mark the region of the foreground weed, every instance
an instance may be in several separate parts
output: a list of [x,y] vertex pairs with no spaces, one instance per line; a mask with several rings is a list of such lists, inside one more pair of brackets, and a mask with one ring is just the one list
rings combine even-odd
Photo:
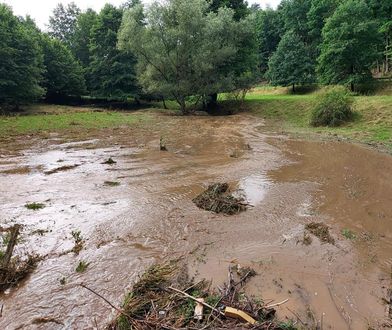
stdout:
[[88,263],[85,261],[81,260],[75,270],[78,273],[82,273],[86,271],[90,263]]

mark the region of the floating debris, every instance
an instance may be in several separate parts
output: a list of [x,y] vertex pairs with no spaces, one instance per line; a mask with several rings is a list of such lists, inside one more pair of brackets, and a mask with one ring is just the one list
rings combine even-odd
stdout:
[[104,184],[106,186],[112,187],[119,186],[120,184],[120,182],[109,181],[105,181]]
[[307,230],[315,236],[319,238],[322,243],[326,243],[335,244],[335,239],[330,235],[328,226],[322,223],[311,222],[305,226],[306,231]]
[[168,151],[166,146],[164,142],[162,137],[160,137],[160,151]]
[[55,168],[51,170],[43,172],[47,175],[49,175],[57,173],[63,171],[67,171],[75,168],[80,166],[79,164],[76,164],[72,165],[67,165]]
[[229,191],[229,185],[226,183],[216,183],[209,186],[205,191],[195,198],[194,197],[193,201],[199,208],[217,213],[222,213],[230,215],[237,214],[245,210],[249,204],[244,203],[244,199],[239,197],[234,197]]
[[109,165],[113,165],[117,163],[117,162],[110,157],[110,158],[102,163],[103,164]]

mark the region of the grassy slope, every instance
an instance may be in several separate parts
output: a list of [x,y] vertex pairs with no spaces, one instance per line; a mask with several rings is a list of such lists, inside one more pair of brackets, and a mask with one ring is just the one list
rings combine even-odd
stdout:
[[320,133],[325,135],[334,134],[365,143],[379,144],[392,150],[392,96],[359,96],[355,97],[355,105],[356,117],[354,121],[338,128],[326,127],[310,127],[309,123],[311,110],[316,98],[316,93],[301,95],[292,95],[288,94],[282,89],[256,89],[246,97],[246,103],[254,114],[274,121],[281,126],[286,131],[294,133]]
[[149,115],[138,112],[127,113],[110,111],[110,112],[94,111],[90,109],[75,108],[62,106],[42,105],[29,108],[27,112],[20,115],[12,116],[0,116],[0,137],[15,135],[42,133],[67,131],[77,131],[95,129],[109,128],[132,125],[148,120]]

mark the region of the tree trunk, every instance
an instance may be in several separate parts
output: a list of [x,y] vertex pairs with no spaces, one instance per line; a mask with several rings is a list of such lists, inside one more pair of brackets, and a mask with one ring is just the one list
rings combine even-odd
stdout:
[[181,98],[178,103],[179,103],[180,107],[180,109],[183,115],[187,115],[188,113],[188,112],[186,108],[186,103],[184,98]]
[[350,83],[350,88],[351,92],[354,92],[354,87],[355,87],[353,82]]
[[295,84],[293,84],[292,87],[292,92],[295,93]]
[[165,100],[163,97],[162,100],[164,109],[168,109],[166,103],[165,104]]
[[218,95],[217,93],[213,93],[213,94],[208,95],[207,108],[207,112],[212,112],[217,109],[217,105]]

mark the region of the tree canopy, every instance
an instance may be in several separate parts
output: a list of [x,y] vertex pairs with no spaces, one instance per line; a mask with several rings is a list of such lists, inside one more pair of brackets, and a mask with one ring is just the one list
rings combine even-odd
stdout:
[[234,16],[234,11],[228,8],[220,8],[216,13],[209,10],[209,4],[203,0],[170,0],[164,4],[157,3],[149,8],[144,12],[142,5],[138,5],[124,14],[122,26],[119,37],[120,48],[134,52],[137,56],[139,61],[139,75],[141,83],[147,92],[160,94],[166,97],[170,97],[177,101],[183,113],[187,113],[186,100],[189,96],[201,97],[215,93],[236,89],[236,80],[235,73],[245,72],[244,68],[236,65],[240,46],[245,46],[248,38],[252,38],[249,20],[235,21]]
[[89,47],[90,57],[90,61],[88,69],[88,79],[91,93],[96,96],[111,98],[116,98],[125,99],[132,96],[137,96],[139,92],[135,69],[136,59],[130,51],[123,49],[121,50],[117,48],[117,34],[121,24],[123,14],[123,10],[112,5],[107,4],[100,12],[91,30],[91,37]]
[[272,56],[269,62],[269,68],[267,75],[273,85],[292,86],[294,91],[296,85],[314,82],[315,78],[314,75],[314,69],[309,48],[294,31],[288,31],[283,37],[278,46],[276,51]]
[[66,6],[60,3],[56,7],[53,12],[53,15],[49,19],[49,34],[54,37],[71,46],[76,28],[77,18],[81,11],[73,1]]

